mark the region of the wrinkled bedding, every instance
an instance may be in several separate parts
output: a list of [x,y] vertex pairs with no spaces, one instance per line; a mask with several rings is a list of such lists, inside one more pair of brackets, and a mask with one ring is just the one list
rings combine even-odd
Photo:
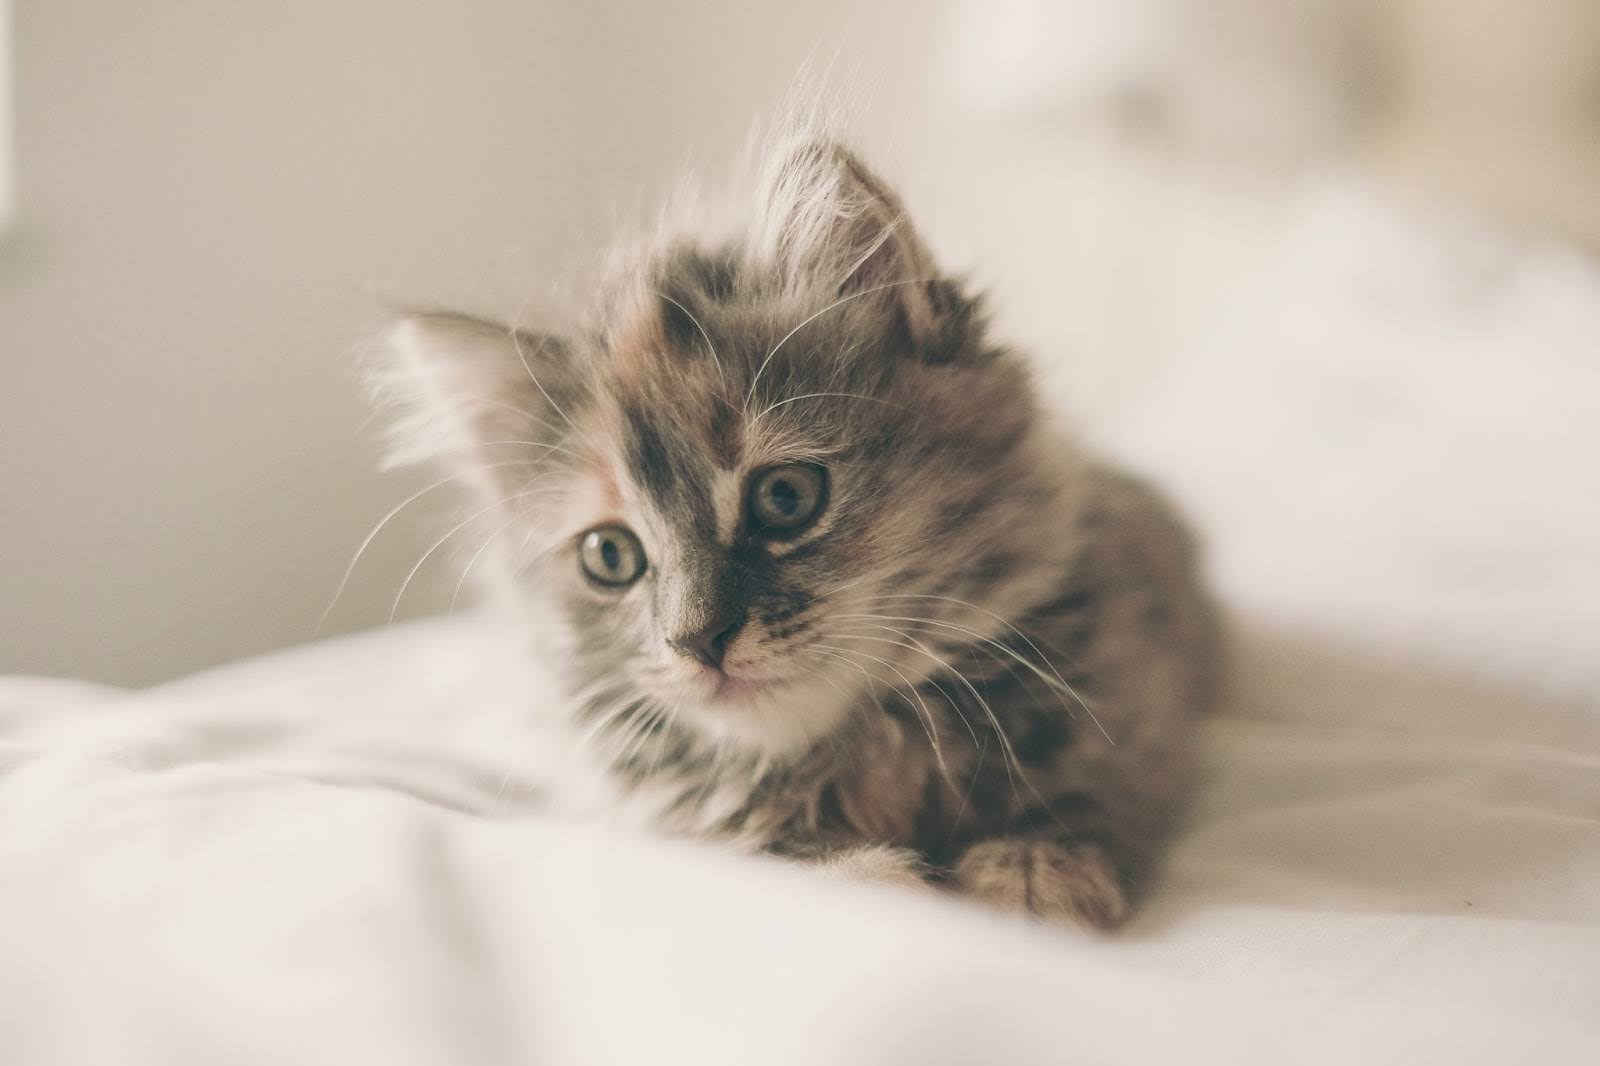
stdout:
[[[550,819],[538,813],[539,756],[519,733],[492,619],[465,618],[414,625],[269,657],[136,695],[17,679],[0,686],[0,900],[0,1041],[7,1062],[756,1063],[1105,1062],[1592,1062],[1600,1041],[1600,735],[1586,709],[1415,671],[1327,646],[1244,632],[1237,643],[1249,668],[1231,713],[1209,724],[1203,746],[1209,781],[1155,898],[1125,936],[1107,940],[1010,923],[942,898],[835,883],[787,866]],[[1520,706],[1515,730],[1498,714],[1510,697]],[[1343,714],[1350,692],[1363,696],[1359,721]]]

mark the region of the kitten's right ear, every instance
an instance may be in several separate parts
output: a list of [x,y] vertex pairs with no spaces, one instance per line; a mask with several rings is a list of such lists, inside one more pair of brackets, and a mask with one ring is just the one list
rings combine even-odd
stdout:
[[806,136],[774,152],[767,169],[763,204],[766,226],[759,243],[790,277],[831,290],[830,296],[864,300],[862,307],[876,307],[898,319],[913,347],[928,355],[940,349],[947,308],[934,297],[939,276],[931,255],[912,224],[898,195],[855,154],[831,138]]
[[368,383],[376,399],[398,410],[389,436],[388,465],[403,465],[426,461],[483,468],[486,448],[498,442],[546,440],[562,417],[557,396],[572,370],[568,344],[553,336],[518,330],[456,312],[428,312],[408,314],[391,324],[380,339],[368,368]]

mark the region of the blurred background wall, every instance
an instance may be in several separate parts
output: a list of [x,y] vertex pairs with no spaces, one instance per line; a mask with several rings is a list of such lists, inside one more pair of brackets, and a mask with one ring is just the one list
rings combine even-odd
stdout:
[[[355,547],[384,513],[430,480],[416,473],[376,474],[379,434],[360,398],[351,353],[390,303],[445,302],[509,317],[548,298],[552,281],[692,166],[716,173],[809,61],[863,103],[856,137],[901,184],[945,261],[994,286],[1006,331],[1066,366],[1048,382],[1090,424],[1138,401],[1143,385],[1175,361],[1196,360],[1261,298],[1263,280],[1282,267],[1282,235],[1306,176],[1353,171],[1395,193],[1583,249],[1600,242],[1599,5],[1589,0],[911,0],[764,5],[719,2],[586,4],[501,0],[288,0],[272,4],[19,0],[14,23],[17,211],[0,256],[0,669],[140,684],[309,638]],[[373,541],[322,632],[382,623],[407,572],[443,528],[439,498],[407,509]],[[407,593],[399,616],[441,609],[455,580],[442,550]]]
[[[684,164],[731,159],[756,115],[778,100],[806,56],[865,39],[901,42],[871,64],[887,83],[905,83],[925,54],[914,19],[895,29],[893,4],[861,12],[828,0],[804,5],[543,3],[517,0],[299,0],[270,4],[24,0],[16,12],[19,216],[0,249],[0,669],[143,683],[240,655],[308,639],[356,545],[379,517],[428,478],[377,475],[378,438],[356,385],[350,353],[391,301],[455,302],[508,316],[608,233],[615,217],[659,194]],[[325,628],[326,632],[382,622],[404,575],[440,527],[423,500],[374,541]],[[421,575],[400,614],[438,608],[452,584]]]

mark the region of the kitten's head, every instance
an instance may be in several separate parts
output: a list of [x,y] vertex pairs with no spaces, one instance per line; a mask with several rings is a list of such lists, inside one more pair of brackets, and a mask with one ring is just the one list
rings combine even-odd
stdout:
[[950,617],[945,604],[972,601],[962,626],[985,629],[1057,550],[1039,516],[1052,511],[1056,481],[1035,476],[1033,403],[1023,368],[1010,354],[986,344],[976,300],[937,272],[894,195],[849,152],[826,140],[802,140],[777,153],[765,176],[754,227],[726,243],[664,242],[620,273],[587,333],[565,338],[523,332],[452,314],[415,315],[395,325],[380,382],[409,409],[397,437],[403,457],[443,460],[475,485],[502,572],[518,596],[556,606],[571,633],[568,665],[591,710],[645,703],[706,736],[770,753],[797,752],[840,726],[876,684],[898,689],[932,673],[944,633],[904,621]]

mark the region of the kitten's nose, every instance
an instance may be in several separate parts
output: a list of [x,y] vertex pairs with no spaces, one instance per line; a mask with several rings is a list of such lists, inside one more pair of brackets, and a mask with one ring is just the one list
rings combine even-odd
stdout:
[[710,667],[720,669],[728,645],[741,626],[740,620],[728,615],[718,615],[702,628],[673,638],[670,642],[671,646],[680,653]]

